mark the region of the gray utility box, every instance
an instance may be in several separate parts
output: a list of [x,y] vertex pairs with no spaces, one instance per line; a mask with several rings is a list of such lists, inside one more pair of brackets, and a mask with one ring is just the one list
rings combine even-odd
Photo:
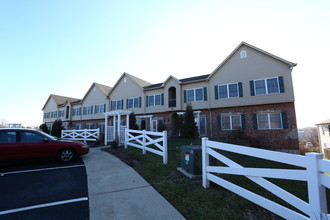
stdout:
[[201,175],[202,171],[202,151],[201,146],[189,146],[183,145],[181,148],[181,168],[189,173],[193,175]]

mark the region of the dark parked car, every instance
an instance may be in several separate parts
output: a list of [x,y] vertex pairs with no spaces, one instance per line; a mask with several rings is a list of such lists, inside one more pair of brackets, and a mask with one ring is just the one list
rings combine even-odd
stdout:
[[0,160],[24,159],[25,158],[53,157],[57,157],[60,161],[67,162],[72,161],[75,157],[89,153],[89,148],[87,144],[80,142],[68,140],[58,139],[43,132],[36,130],[31,129],[9,128],[0,129]]

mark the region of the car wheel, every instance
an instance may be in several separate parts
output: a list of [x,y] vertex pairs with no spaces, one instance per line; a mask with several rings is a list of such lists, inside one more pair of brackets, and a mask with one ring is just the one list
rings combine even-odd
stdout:
[[65,148],[61,150],[60,150],[58,154],[58,159],[63,162],[68,162],[72,161],[75,157],[75,151],[71,148]]

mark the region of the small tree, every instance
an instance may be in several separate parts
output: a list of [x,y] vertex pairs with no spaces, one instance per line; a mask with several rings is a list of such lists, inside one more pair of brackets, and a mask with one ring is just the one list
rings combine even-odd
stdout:
[[62,121],[60,120],[55,120],[55,121],[52,127],[51,134],[51,135],[55,136],[59,138],[61,137],[61,132],[63,129],[62,125]]
[[46,124],[44,124],[46,123],[42,124],[39,126],[40,130],[48,134],[50,133],[50,132]]
[[138,130],[138,125],[136,123],[136,118],[134,113],[132,112],[129,116],[129,129]]
[[194,113],[193,115],[193,110],[191,104],[188,104],[186,107],[185,117],[184,118],[183,125],[182,134],[184,138],[193,139],[197,138],[198,137],[197,126],[195,120]]

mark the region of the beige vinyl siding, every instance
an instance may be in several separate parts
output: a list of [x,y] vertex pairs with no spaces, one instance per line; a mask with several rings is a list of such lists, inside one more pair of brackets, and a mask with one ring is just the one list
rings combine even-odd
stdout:
[[[208,83],[204,81],[205,82],[201,82],[186,84],[182,85],[181,94],[182,95],[181,110],[185,110],[188,103],[191,103],[193,109],[205,109],[209,108],[209,94],[210,92],[208,88]],[[192,90],[194,89],[202,89],[203,91],[203,100],[197,101],[195,101],[189,102],[189,100],[187,99],[185,104],[184,100],[184,92],[188,90]],[[207,100],[204,100],[204,88],[206,88],[206,96]]]
[[[123,100],[123,110],[129,110],[134,111],[135,114],[143,114],[144,112],[145,100],[144,93],[142,89],[138,84],[131,80],[131,78],[124,75],[117,84],[112,90],[110,94],[110,102],[116,100]],[[134,98],[135,97],[141,97],[141,108],[139,108],[127,109],[127,106],[126,99],[130,98]]]
[[[145,106],[145,113],[147,114],[163,112],[165,111],[165,103],[166,105],[165,98],[164,90],[162,87],[161,89],[157,89],[151,90],[145,92],[145,96],[144,100]],[[162,94],[163,96],[163,103],[162,105],[162,100],[160,100],[160,104],[158,105],[151,106],[147,103],[146,103],[148,98],[146,97],[153,96],[155,95],[160,95],[160,99],[162,99]]]
[[[253,105],[275,103],[293,102],[294,98],[291,71],[290,67],[286,64],[276,59],[244,45],[235,52],[210,79],[209,83],[211,103],[211,108],[226,107],[236,106]],[[278,93],[262,95],[251,96],[250,87],[250,81],[254,80],[277,77],[282,76],[284,81],[285,93]],[[243,97],[236,98],[220,99],[216,100],[214,86],[231,83],[235,83],[236,82],[242,82]],[[243,50],[247,51],[247,57],[242,59],[239,52]]]
[[[182,106],[181,104],[183,100],[182,97],[183,97],[182,94],[181,86],[178,82],[178,81],[172,78],[171,78],[165,83],[164,88],[164,105],[165,111],[180,111],[182,110],[181,106]],[[169,107],[169,90],[171,87],[175,88],[176,92],[176,106],[174,107]]]
[[[45,106],[45,107],[43,111],[45,113],[58,111],[58,109],[57,105],[54,100],[53,98],[50,98]],[[47,123],[48,122],[53,122],[57,119],[53,118],[45,118],[43,114],[43,122]]]
[[[108,105],[108,99],[107,99],[105,94],[103,93],[99,87],[94,85],[91,88],[88,92],[84,98],[83,103],[82,101],[81,118],[82,120],[101,119],[105,118],[104,117],[104,114],[102,113],[95,114],[95,105],[102,105],[106,104],[105,109],[107,109]],[[83,111],[84,107],[90,107],[88,106],[92,106],[92,114],[85,114],[84,116]]]

